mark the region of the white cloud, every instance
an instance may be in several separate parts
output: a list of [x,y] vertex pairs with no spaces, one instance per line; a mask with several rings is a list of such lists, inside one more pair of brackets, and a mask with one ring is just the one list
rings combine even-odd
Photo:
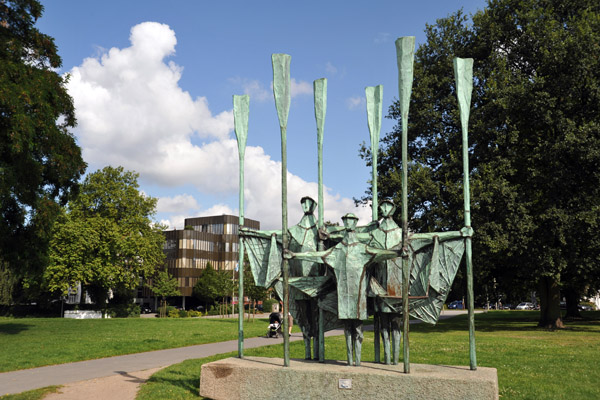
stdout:
[[[131,46],[123,49],[112,48],[100,56],[85,59],[81,65],[72,69],[68,89],[74,100],[79,124],[75,132],[91,170],[106,165],[121,165],[127,169],[139,172],[143,181],[176,191],[183,185],[192,185],[201,192],[227,197],[238,193],[238,156],[236,140],[232,138],[233,120],[231,110],[213,114],[209,108],[207,99],[203,97],[194,98],[178,85],[184,68],[164,59],[174,54],[177,41],[174,32],[166,25],[153,22],[145,22],[131,28]],[[281,226],[280,194],[281,190],[281,164],[272,160],[261,147],[250,147],[246,149],[245,217],[259,220],[263,229],[275,229]],[[236,214],[237,210],[223,204],[205,207],[188,193],[159,199],[158,207],[163,221],[171,227],[183,228],[183,218],[215,214]],[[317,196],[317,185],[290,173],[288,179],[289,209],[289,224],[294,225],[301,216],[299,201],[303,195]],[[356,212],[365,223],[370,215],[370,209],[355,210],[352,199],[342,198],[326,189],[325,204],[325,219],[336,221],[347,212]],[[292,96],[312,94],[312,84],[292,79]],[[257,81],[241,81],[249,91],[266,92]]]
[[200,207],[198,203],[194,197],[187,194],[177,195],[173,197],[162,197],[158,199],[157,206],[157,212],[180,212],[185,210],[188,211],[198,210]]
[[247,79],[245,78],[236,77],[228,79],[233,84],[241,86],[243,90],[244,94],[249,95],[251,99],[256,101],[263,102],[273,98],[272,90],[270,91],[265,88],[260,81]]
[[331,62],[327,62],[325,68],[326,72],[330,73],[331,74],[337,74],[338,70]]
[[364,97],[358,96],[354,96],[346,99],[346,103],[349,109],[353,110],[365,105],[366,101]]
[[164,149],[171,143],[179,144],[189,141],[194,134],[202,138],[225,139],[233,127],[233,119],[230,110],[213,116],[204,97],[193,99],[189,93],[182,90],[178,85],[183,69],[172,62],[164,63],[164,58],[175,53],[176,35],[167,25],[147,22],[132,27],[130,39],[133,46],[122,49],[113,48],[99,58],[86,58],[81,66],[72,68],[68,89],[74,100],[79,125],[76,132],[86,160],[89,164],[119,164],[121,160],[131,158],[128,164],[132,164],[138,172],[143,172],[149,160],[164,167],[169,155]]
[[291,97],[293,98],[301,95],[305,95],[307,94],[312,95],[313,93],[313,86],[311,83],[304,81],[296,81],[296,79],[295,78],[291,78]]
[[374,41],[376,44],[380,44],[389,42],[391,35],[390,33],[380,32],[379,32],[375,38]]
[[197,214],[197,216],[204,216],[221,215],[225,214],[230,215],[238,215],[238,211],[237,209],[235,210],[231,209],[228,205],[222,204],[217,204],[205,210],[204,210]]

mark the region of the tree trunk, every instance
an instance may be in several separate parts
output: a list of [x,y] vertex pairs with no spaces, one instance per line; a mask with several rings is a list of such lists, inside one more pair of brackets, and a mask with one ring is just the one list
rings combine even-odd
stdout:
[[160,318],[165,318],[166,316],[166,310],[167,306],[166,299],[165,297],[162,297],[161,303],[160,314]]
[[566,305],[567,311],[564,319],[580,319],[582,318],[579,311],[578,306],[580,298],[579,293],[572,288],[568,288],[564,291],[566,299]]
[[560,293],[558,281],[555,277],[541,277],[539,281],[540,301],[540,318],[538,326],[550,329],[565,328],[561,317],[560,308]]

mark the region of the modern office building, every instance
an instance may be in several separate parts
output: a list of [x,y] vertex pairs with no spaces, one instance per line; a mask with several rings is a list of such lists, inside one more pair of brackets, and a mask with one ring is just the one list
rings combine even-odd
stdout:
[[[192,296],[193,288],[201,272],[209,261],[215,270],[223,270],[234,271],[238,262],[238,235],[239,221],[237,216],[229,215],[190,218],[185,219],[185,228],[181,230],[173,230],[165,231],[166,240],[164,249],[166,254],[166,262],[169,273],[178,280],[180,291],[184,297],[183,303],[185,306],[185,296]],[[244,218],[244,227],[255,229],[260,229],[260,221]]]

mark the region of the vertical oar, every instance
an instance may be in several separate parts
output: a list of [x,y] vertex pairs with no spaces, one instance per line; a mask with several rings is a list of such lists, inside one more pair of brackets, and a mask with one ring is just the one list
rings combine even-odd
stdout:
[[381,124],[382,107],[383,85],[379,85],[374,87],[368,87],[365,89],[367,105],[367,113],[371,144],[372,166],[372,221],[378,221],[378,198],[377,175],[378,154]]
[[[273,78],[273,89],[276,107],[278,115],[281,135],[282,170],[282,245],[284,250],[288,248],[287,194],[287,123],[291,98],[290,89],[290,66],[291,56],[286,54],[272,54]],[[288,260],[284,258],[282,263],[283,275],[283,304],[284,366],[288,367],[290,363],[289,346],[289,320],[288,316],[289,310],[289,269]]]
[[[372,162],[372,221],[378,221],[378,193],[377,178],[378,152],[381,126],[382,104],[383,86],[379,85],[374,87],[369,87],[365,88],[367,107],[367,111],[368,125],[370,134]],[[375,363],[380,362],[380,331],[381,327],[378,312],[374,317],[374,337]]]
[[[463,189],[464,203],[464,223],[466,227],[471,227],[470,206],[469,170],[468,153],[468,124],[470,112],[471,98],[473,87],[473,59],[468,59],[454,58],[454,69],[456,85],[456,91],[458,99],[462,132],[463,177],[464,181]],[[476,370],[477,366],[476,360],[475,337],[474,310],[473,273],[472,264],[472,247],[471,238],[467,236],[465,245],[466,261],[468,305],[469,331],[469,344],[470,366],[470,370]]]
[[[238,145],[239,161],[239,228],[243,227],[244,221],[244,160],[247,135],[249,108],[249,95],[238,96],[234,94],[233,98],[234,110],[234,119],[235,131]],[[244,303],[243,272],[244,250],[243,243],[240,234],[238,248],[239,253],[238,262],[239,283],[238,298],[238,310],[239,314],[238,323],[238,357],[243,359],[243,333]]]
[[[409,106],[413,80],[413,70],[415,38],[411,36],[407,37],[402,37],[396,40],[397,59],[399,75],[399,99],[401,112],[402,134],[402,234],[403,249],[407,247],[408,221],[407,182],[408,177],[407,154],[407,138]],[[403,281],[402,299],[403,307],[403,351],[404,373],[410,373],[409,352],[409,291],[410,269],[408,255],[404,254],[402,259]]]
[[[324,226],[323,170],[323,138],[324,124],[326,112],[327,96],[327,79],[321,78],[313,82],[315,115],[317,127],[318,168],[318,228],[322,229]],[[324,321],[323,310],[319,306],[318,326],[319,362],[324,362]],[[320,238],[318,251],[324,250],[324,243]]]

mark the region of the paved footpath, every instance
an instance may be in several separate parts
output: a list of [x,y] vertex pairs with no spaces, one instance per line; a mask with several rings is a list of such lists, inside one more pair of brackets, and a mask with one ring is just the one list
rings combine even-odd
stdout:
[[[26,391],[53,385],[63,385],[75,382],[116,375],[126,376],[131,373],[152,369],[157,369],[181,362],[188,359],[202,358],[223,353],[234,352],[238,351],[238,340],[162,350],[70,363],[42,367],[16,371],[0,373],[0,395],[19,393]],[[244,343],[245,349],[280,343],[284,342],[282,338],[255,337],[257,338],[245,338]],[[439,319],[444,319],[465,312],[461,311],[445,311]],[[343,335],[343,329],[328,331],[325,336]],[[302,340],[302,333],[293,333],[290,338],[290,342]],[[372,330],[372,326],[366,326],[364,330]],[[412,324],[419,321],[411,321]]]

